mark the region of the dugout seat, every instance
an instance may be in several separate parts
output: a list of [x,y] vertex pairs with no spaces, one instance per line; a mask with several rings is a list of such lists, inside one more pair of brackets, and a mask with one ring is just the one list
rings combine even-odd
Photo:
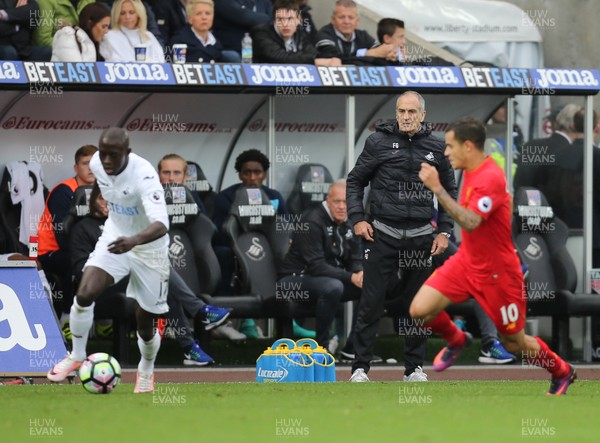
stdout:
[[258,302],[253,309],[249,309],[245,317],[268,318],[275,318],[278,323],[280,335],[291,334],[292,324],[291,319],[308,316],[314,316],[314,312],[300,305],[278,297],[276,288],[278,260],[282,260],[289,247],[289,232],[277,229],[275,210],[266,194],[260,188],[240,187],[236,193],[229,214],[225,220],[223,230],[230,239],[232,247],[238,266],[238,291],[255,297]]
[[577,285],[577,271],[572,258],[566,247],[568,235],[568,226],[555,215],[542,192],[533,187],[522,187],[515,192],[513,221],[512,226],[514,243],[528,271],[526,281],[528,305],[528,315],[552,317],[553,346],[561,356],[568,358],[570,353],[569,328],[569,317],[582,317],[600,314],[600,296],[592,294],[574,293]]
[[[221,278],[221,273],[218,261],[212,246],[211,242],[216,230],[212,221],[199,211],[190,190],[186,186],[176,185],[163,185],[165,189],[165,198],[169,215],[170,226],[169,235],[170,239],[169,256],[172,268],[178,273],[193,292],[206,303],[217,306],[233,308],[232,315],[244,316],[248,306],[261,305],[254,296],[214,296]],[[207,335],[202,339],[208,339]]]
[[217,194],[207,179],[202,169],[197,162],[188,161],[188,168],[187,172],[188,178],[185,184],[187,188],[198,193],[206,209],[208,218],[212,219],[214,213],[215,201]]
[[299,214],[312,207],[321,203],[326,198],[329,188],[333,181],[332,175],[324,165],[315,163],[301,165],[298,170],[296,176],[293,189],[286,201],[287,207],[290,213]]

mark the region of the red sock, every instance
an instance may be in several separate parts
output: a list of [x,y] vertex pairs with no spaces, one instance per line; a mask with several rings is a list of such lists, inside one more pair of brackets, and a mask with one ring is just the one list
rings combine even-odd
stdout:
[[459,347],[463,345],[466,339],[466,334],[458,328],[450,318],[446,311],[441,311],[436,318],[424,326],[431,328],[433,332],[439,335],[450,344],[449,345],[453,347]]
[[566,376],[570,370],[569,364],[567,363],[549,348],[547,344],[539,337],[535,337],[540,346],[540,349],[533,358],[527,358],[527,363],[538,366],[545,369],[551,373],[553,378],[561,378]]

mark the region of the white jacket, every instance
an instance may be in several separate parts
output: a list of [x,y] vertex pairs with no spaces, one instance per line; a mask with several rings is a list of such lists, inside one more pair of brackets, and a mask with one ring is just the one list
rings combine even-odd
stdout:
[[72,27],[66,26],[57,31],[53,37],[52,50],[52,56],[51,61],[74,62],[95,62],[97,57],[95,47],[93,42],[89,37],[86,32],[81,29],[76,30]]
[[165,63],[164,53],[162,47],[155,37],[150,31],[145,31],[149,39],[142,43],[139,31],[137,28],[133,30],[122,28],[118,30],[113,29],[109,31],[100,43],[100,53],[107,62],[135,62],[135,53],[134,46],[143,45],[147,47],[146,62],[155,63]]

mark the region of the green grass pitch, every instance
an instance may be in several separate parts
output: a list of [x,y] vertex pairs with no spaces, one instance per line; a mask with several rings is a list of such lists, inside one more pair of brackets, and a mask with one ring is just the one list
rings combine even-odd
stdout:
[[266,384],[244,383],[210,384],[157,384],[154,394],[133,395],[133,385],[121,384],[110,395],[91,395],[78,384],[15,386],[0,386],[0,439],[3,443],[22,442],[140,442],[241,442],[250,443],[300,441],[323,442],[537,442],[599,442],[600,381],[577,381],[565,397],[546,397],[548,382],[531,382],[467,381],[415,383],[394,382],[306,384]]

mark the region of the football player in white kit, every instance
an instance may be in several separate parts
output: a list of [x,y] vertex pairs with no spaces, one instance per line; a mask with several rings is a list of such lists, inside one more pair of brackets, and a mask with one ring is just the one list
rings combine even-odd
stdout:
[[136,312],[138,343],[141,354],[134,393],[154,392],[154,362],[160,346],[160,338],[155,326],[156,317],[168,311],[166,299],[169,275],[168,247],[169,239],[167,235],[169,224],[163,189],[156,172],[148,161],[131,152],[128,133],[124,129],[115,127],[104,130],[100,137],[99,150],[90,160],[90,167],[96,178],[96,183],[109,206],[109,215],[102,234],[84,267],[83,275],[70,312],[70,323],[73,336],[73,348],[71,353],[51,369],[46,377],[57,383],[79,368],[86,356],[88,333],[93,321],[94,300],[109,286],[129,275],[127,295],[137,301]]

